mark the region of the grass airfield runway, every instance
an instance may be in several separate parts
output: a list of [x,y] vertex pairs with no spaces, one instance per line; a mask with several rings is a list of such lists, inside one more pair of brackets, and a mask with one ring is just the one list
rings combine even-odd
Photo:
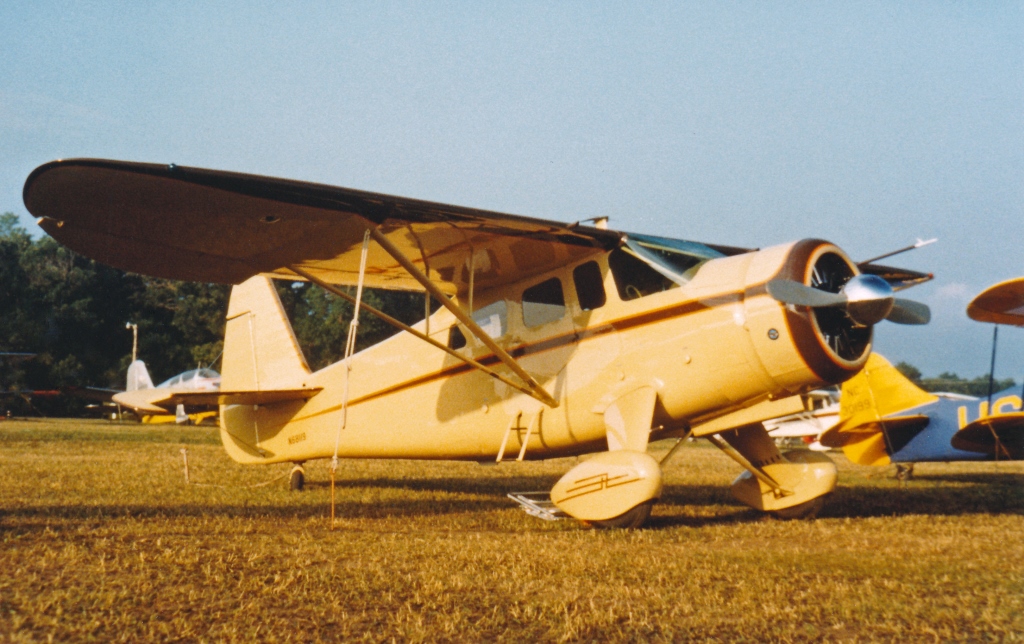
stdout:
[[[160,427],[73,420],[0,422],[0,641],[135,641],[148,640],[262,641],[681,641],[1024,641],[1024,463],[917,465],[916,479],[900,488],[889,469],[858,468],[833,452],[840,469],[840,486],[816,521],[790,522],[767,519],[732,500],[727,487],[740,468],[706,441],[679,450],[665,469],[665,492],[647,528],[632,532],[591,530],[573,521],[545,522],[528,516],[504,497],[508,491],[547,490],[576,459],[484,467],[471,463],[342,460],[337,491],[337,528],[329,531],[328,463],[307,463],[307,491],[291,494],[284,478],[264,487],[240,488],[286,474],[290,466],[242,467],[223,454],[216,428]],[[192,481],[228,486],[185,486],[180,448],[188,447]]]

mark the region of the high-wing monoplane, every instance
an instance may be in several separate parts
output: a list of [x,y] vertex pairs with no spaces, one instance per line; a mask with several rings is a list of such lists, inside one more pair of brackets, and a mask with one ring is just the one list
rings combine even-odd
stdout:
[[[550,501],[570,516],[600,525],[626,527],[643,523],[662,488],[661,464],[647,453],[648,441],[665,437],[705,436],[746,469],[731,488],[743,503],[788,517],[811,514],[836,484],[836,467],[825,455],[803,450],[781,454],[759,422],[802,409],[798,394],[846,380],[861,370],[870,353],[874,325],[884,320],[924,324],[930,315],[926,306],[896,297],[895,291],[931,278],[926,274],[855,261],[831,243],[813,238],[754,251],[503,214],[323,185],[188,167],[99,160],[66,160],[44,164],[27,177],[24,202],[48,234],[77,252],[122,269],[168,278],[233,284],[227,316],[220,392],[178,394],[179,402],[217,402],[224,447],[239,463],[296,463],[293,476],[301,481],[301,463],[313,459],[357,458],[457,459],[495,462],[590,454],[555,484]],[[347,344],[334,365],[310,371],[271,280],[307,280],[355,304]],[[365,304],[364,287],[423,292],[425,319],[411,327]],[[360,313],[375,315],[404,331],[357,353],[353,351]]]

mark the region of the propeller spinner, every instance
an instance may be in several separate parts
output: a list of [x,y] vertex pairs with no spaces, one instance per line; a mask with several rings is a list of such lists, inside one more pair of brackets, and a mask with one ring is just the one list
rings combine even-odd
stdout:
[[884,319],[901,324],[927,324],[930,319],[930,310],[926,305],[913,301],[894,297],[894,292],[889,283],[877,275],[861,274],[850,278],[837,294],[790,280],[779,279],[768,282],[766,286],[771,297],[782,303],[813,308],[841,308],[857,327],[869,327]]

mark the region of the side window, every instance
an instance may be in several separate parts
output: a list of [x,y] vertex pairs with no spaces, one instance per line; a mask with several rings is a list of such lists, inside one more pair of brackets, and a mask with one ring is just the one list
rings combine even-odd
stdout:
[[561,282],[558,278],[552,278],[525,290],[522,297],[523,320],[526,327],[535,327],[561,319],[565,314],[566,309]]
[[449,331],[448,346],[452,349],[460,349],[466,346],[467,342],[464,334],[458,326],[452,326]]
[[602,276],[597,262],[591,261],[576,267],[573,271],[573,277],[580,307],[583,311],[589,311],[602,307],[606,302],[606,296]]
[[[507,305],[504,300],[500,300],[473,312],[472,319],[480,326],[483,331],[493,338],[497,338],[505,334],[507,330]],[[467,340],[462,330],[457,325],[451,327],[449,331],[448,346],[453,349],[460,349],[466,346]]]
[[476,311],[472,315],[473,319],[490,337],[495,338],[502,336],[507,330],[507,303],[503,300],[499,300]]
[[609,254],[609,264],[620,298],[625,301],[635,299],[674,288],[677,284],[657,271],[641,260],[622,250],[616,249]]

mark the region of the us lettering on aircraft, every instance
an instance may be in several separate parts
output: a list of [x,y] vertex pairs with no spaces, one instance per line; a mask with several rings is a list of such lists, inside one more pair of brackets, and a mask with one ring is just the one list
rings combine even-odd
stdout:
[[[785,516],[812,515],[835,485],[837,468],[825,455],[804,450],[781,454],[760,421],[802,410],[801,393],[842,382],[861,370],[871,351],[873,326],[884,319],[911,324],[927,322],[928,307],[895,296],[895,291],[929,279],[930,275],[853,260],[829,241],[808,239],[754,251],[503,214],[330,186],[179,166],[96,160],[66,160],[40,166],[26,179],[24,201],[46,232],[73,250],[118,268],[166,278],[234,284],[228,307],[220,391],[177,393],[174,402],[217,403],[224,448],[237,462],[259,464],[354,458],[448,459],[499,462],[589,454],[552,488],[549,499],[560,512],[597,525],[627,527],[643,524],[662,490],[661,465],[646,450],[651,439],[706,437],[745,469],[731,489],[751,507]],[[308,367],[273,286],[274,279],[309,281],[356,304],[347,345],[338,362],[314,373]],[[367,305],[361,298],[366,287],[423,292],[427,318],[410,327]],[[354,351],[359,315],[377,315],[403,332],[359,352]]]

